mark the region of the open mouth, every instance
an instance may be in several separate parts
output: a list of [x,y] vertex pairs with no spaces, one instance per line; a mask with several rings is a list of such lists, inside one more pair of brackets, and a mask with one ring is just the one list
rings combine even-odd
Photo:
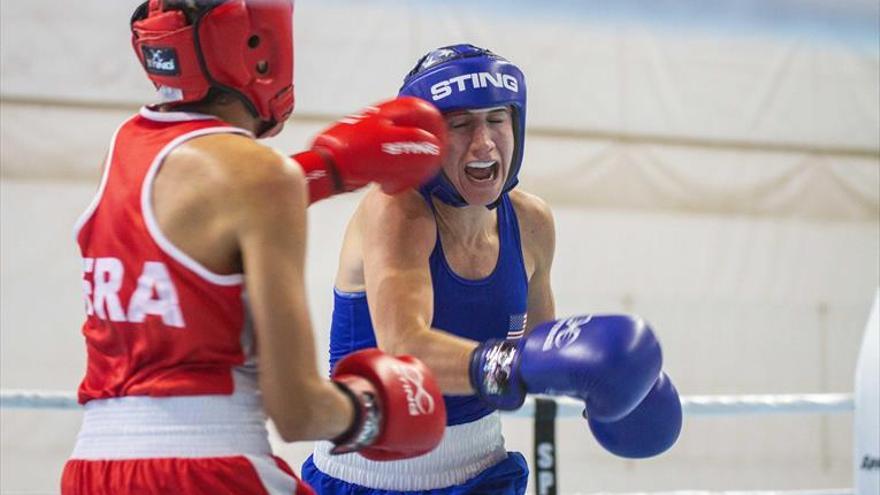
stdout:
[[476,161],[466,164],[465,171],[466,175],[472,180],[476,182],[488,182],[494,180],[497,175],[498,169],[498,161]]

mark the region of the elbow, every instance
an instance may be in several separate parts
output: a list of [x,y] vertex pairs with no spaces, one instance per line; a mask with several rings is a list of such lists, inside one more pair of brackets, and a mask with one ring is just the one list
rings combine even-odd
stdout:
[[402,356],[406,355],[421,358],[425,353],[425,339],[419,338],[431,330],[427,326],[421,327],[408,332],[399,332],[379,338],[377,343],[380,350],[389,355],[394,356]]
[[306,430],[299,425],[295,424],[286,424],[279,422],[272,422],[275,426],[276,431],[283,442],[287,443],[291,443],[309,440],[308,436],[305,433]]
[[311,441],[335,437],[351,423],[353,413],[350,400],[328,381],[319,379],[312,382],[301,383],[290,389],[297,392],[287,394],[280,400],[274,401],[264,398],[264,402],[268,416],[272,421],[279,436],[284,442]]
[[311,425],[314,419],[309,408],[302,405],[298,406],[295,405],[283,407],[267,407],[267,413],[273,424],[277,433],[283,441],[287,443],[308,440],[310,439]]
[[304,439],[299,430],[296,429],[277,421],[273,421],[274,426],[277,433],[283,442],[288,443],[303,441]]
[[264,388],[263,393],[263,404],[267,415],[274,425],[275,429],[283,441],[290,442],[312,440],[316,439],[316,434],[323,419],[320,412],[320,398],[314,390],[321,389],[306,381],[299,381],[295,383],[287,383],[285,387],[277,389]]
[[432,343],[433,331],[430,319],[423,315],[408,314],[382,322],[373,322],[374,332],[377,342],[377,347],[385,353],[392,356],[402,356],[407,355],[422,359],[427,353]]

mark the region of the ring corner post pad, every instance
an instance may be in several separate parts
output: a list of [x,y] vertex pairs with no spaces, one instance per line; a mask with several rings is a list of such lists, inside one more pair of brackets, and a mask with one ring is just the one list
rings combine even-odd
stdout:
[[555,400],[549,398],[535,397],[534,431],[534,443],[533,462],[535,469],[535,495],[557,495],[557,458],[555,432],[555,425],[557,414],[557,404]]
[[880,287],[876,292],[868,320],[864,330],[861,345],[856,362],[855,377],[853,431],[853,461],[854,495],[864,495],[880,493]]

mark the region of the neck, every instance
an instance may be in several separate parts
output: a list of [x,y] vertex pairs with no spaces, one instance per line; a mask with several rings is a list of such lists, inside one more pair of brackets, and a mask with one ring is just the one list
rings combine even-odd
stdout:
[[487,233],[496,231],[496,209],[491,210],[481,205],[470,205],[462,207],[451,206],[438,199],[431,198],[435,207],[438,224],[458,238],[466,241],[484,238]]
[[253,117],[243,104],[235,100],[235,104],[227,105],[219,105],[211,109],[207,112],[234,126],[245,129],[256,135],[260,127],[260,121]]
[[260,129],[260,121],[252,116],[252,115],[241,101],[236,98],[229,98],[219,102],[204,104],[198,103],[181,107],[175,107],[164,105],[160,106],[160,111],[188,111],[210,115],[214,116],[233,126],[247,130],[256,135]]

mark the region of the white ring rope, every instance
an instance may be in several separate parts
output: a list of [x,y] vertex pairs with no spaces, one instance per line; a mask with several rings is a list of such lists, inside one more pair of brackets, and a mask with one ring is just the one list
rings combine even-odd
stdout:
[[[810,413],[819,414],[852,412],[854,408],[853,394],[774,394],[772,395],[718,395],[682,396],[681,400],[684,414],[690,416],[724,416],[750,414],[788,413]],[[557,404],[557,417],[581,417],[584,407],[582,402],[567,398],[553,398]],[[509,414],[516,416],[532,417],[534,413],[534,401],[530,396],[522,408]]]
[[0,409],[58,409],[62,410],[77,409],[81,408],[77,401],[77,393],[60,391],[21,390],[9,389],[2,389],[0,392]]
[[[776,395],[753,395],[683,396],[681,400],[684,413],[690,416],[723,416],[749,414],[787,413],[809,413],[816,414],[845,413],[854,411],[854,398],[852,394],[778,394]],[[75,410],[81,407],[77,402],[75,393],[58,391],[20,390],[8,390],[0,390],[0,409],[26,409]],[[623,494],[617,493],[592,493],[587,495],[853,495],[853,489],[835,489],[799,491],[705,491],[687,490],[663,492],[643,492]],[[566,398],[550,398],[558,404],[557,416],[561,418],[581,416],[584,403]],[[518,417],[533,417],[535,408],[534,398],[529,397],[522,408],[508,414]],[[583,495],[579,491],[573,495]]]
[[[805,394],[685,396],[681,398],[684,414],[690,416],[723,416],[753,414],[788,413],[802,413],[823,414],[852,412],[854,408],[853,394]],[[0,409],[43,409],[68,410],[81,408],[76,399],[76,394],[72,392],[0,389]],[[572,399],[564,398],[553,398],[558,405],[557,416],[561,418],[570,417],[580,417],[583,410],[583,403]],[[529,397],[522,408],[508,414],[518,417],[533,417],[535,408],[534,399]]]
[[831,489],[815,490],[766,490],[744,491],[716,491],[686,490],[659,492],[591,492],[587,493],[577,492],[572,493],[571,495],[854,495],[853,489],[845,488],[835,489]]

